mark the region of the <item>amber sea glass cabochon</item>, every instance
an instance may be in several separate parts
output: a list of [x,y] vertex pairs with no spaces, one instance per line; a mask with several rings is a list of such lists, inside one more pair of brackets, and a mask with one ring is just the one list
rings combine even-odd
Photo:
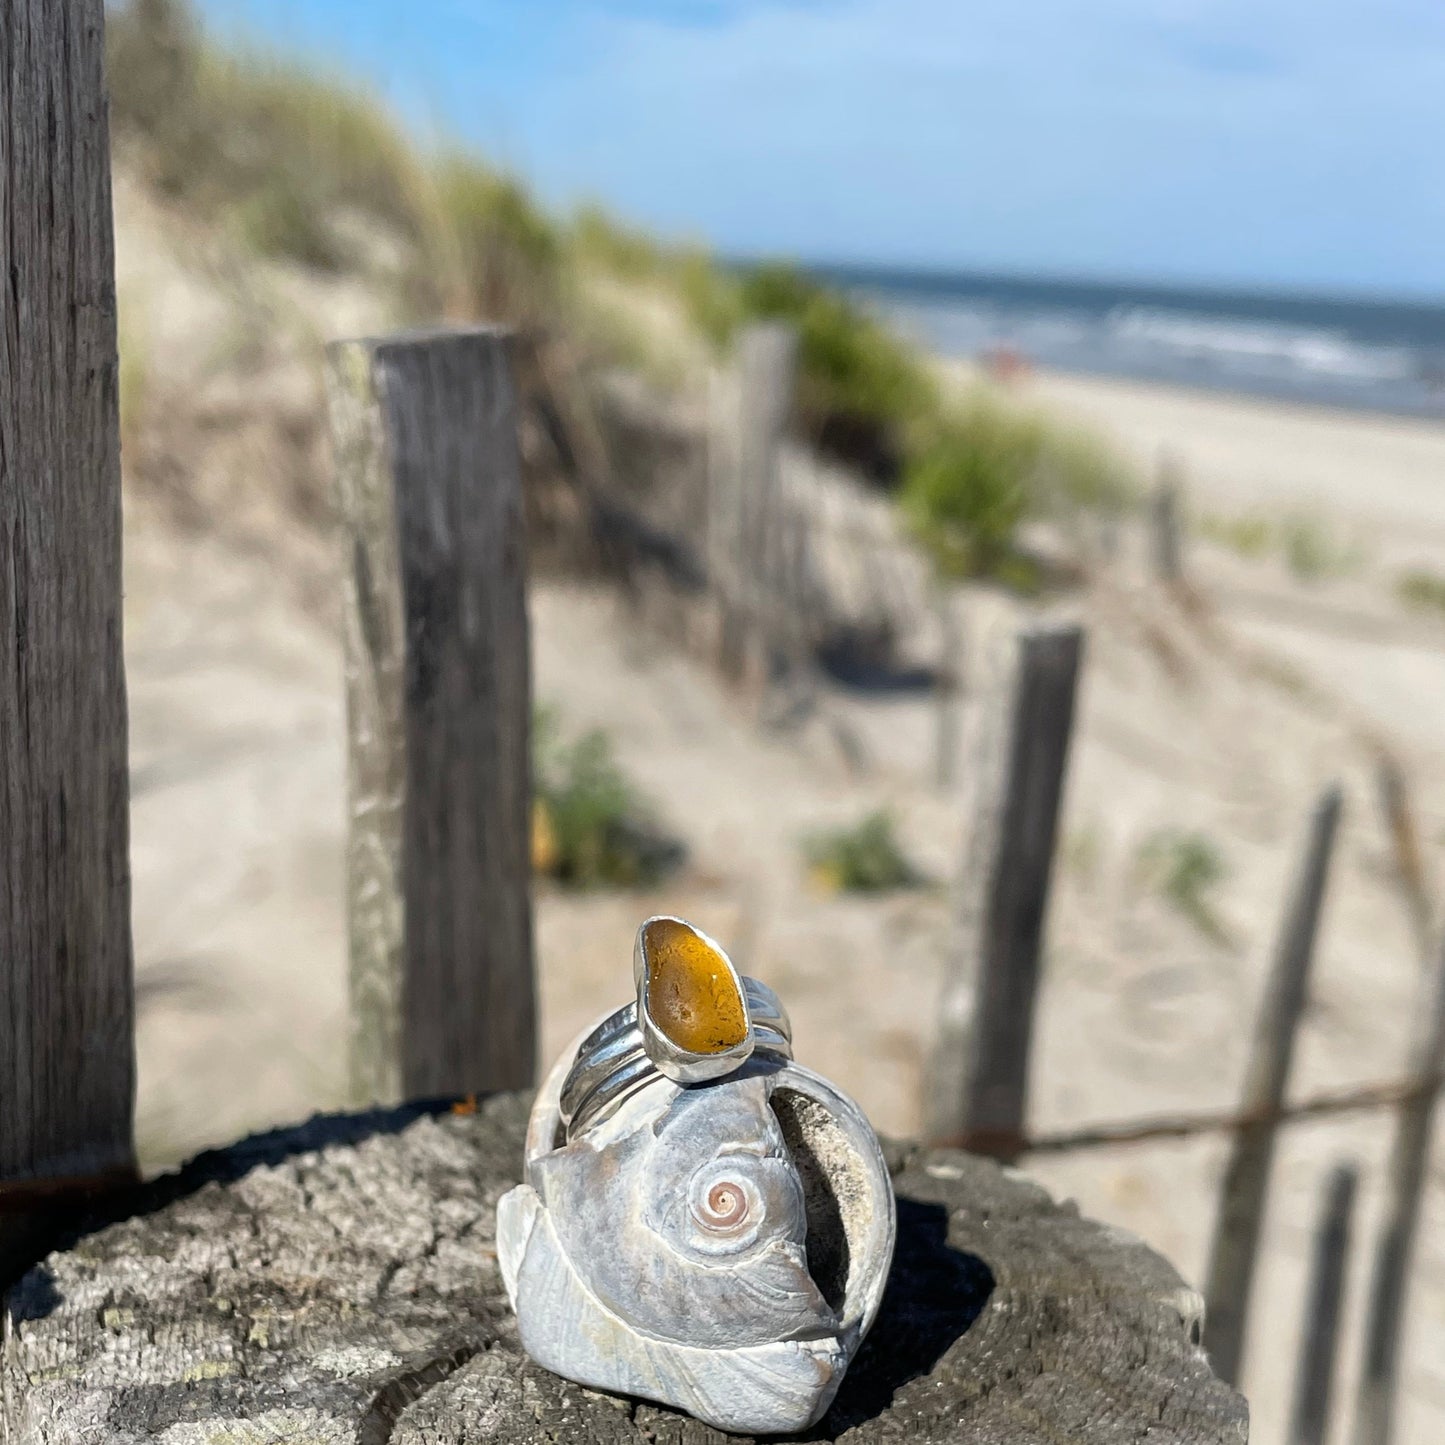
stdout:
[[748,1017],[740,984],[727,958],[713,944],[681,920],[657,917],[644,925],[642,940],[647,1008],[654,1025],[675,1047],[695,1054],[719,1054],[741,1045],[748,1036]]

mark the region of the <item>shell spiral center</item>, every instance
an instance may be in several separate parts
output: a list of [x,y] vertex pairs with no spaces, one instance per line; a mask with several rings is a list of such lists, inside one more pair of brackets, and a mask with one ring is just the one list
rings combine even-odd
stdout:
[[736,1184],[730,1181],[720,1181],[712,1186],[706,1197],[708,1221],[718,1227],[730,1227],[742,1222],[748,1212],[748,1203],[744,1191]]
[[738,1171],[730,1169],[723,1171],[703,1170],[694,1180],[688,1196],[690,1213],[701,1234],[694,1236],[694,1244],[710,1252],[718,1250],[729,1253],[748,1246],[756,1236],[768,1212],[757,1182]]

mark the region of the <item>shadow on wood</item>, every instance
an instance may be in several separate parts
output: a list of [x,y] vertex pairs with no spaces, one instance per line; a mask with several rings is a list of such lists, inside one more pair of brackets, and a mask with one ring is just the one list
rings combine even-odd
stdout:
[[960,1339],[984,1308],[995,1284],[992,1272],[978,1256],[961,1251],[948,1244],[949,1215],[942,1205],[899,1196],[897,1240],[891,1274],[877,1322],[850,1370],[835,1402],[814,1434],[829,1439],[885,1412],[902,1385],[929,1373],[946,1351]]

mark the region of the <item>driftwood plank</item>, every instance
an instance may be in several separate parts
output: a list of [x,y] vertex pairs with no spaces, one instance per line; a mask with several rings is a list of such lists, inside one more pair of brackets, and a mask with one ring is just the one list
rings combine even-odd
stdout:
[[1358,1171],[1353,1165],[1339,1165],[1330,1172],[1323,1194],[1323,1202],[1316,1231],[1310,1287],[1303,1318],[1300,1360],[1297,1371],[1288,1445],[1324,1445],[1329,1425],[1345,1277],[1347,1272],[1352,1217],[1358,1182]]
[[0,557],[0,1181],[123,1171],[131,1165],[134,1062],[128,842],[127,716],[121,638],[121,528],[114,266],[101,0],[6,0],[0,7]]
[[349,874],[352,1084],[358,1103],[448,1095],[529,1084],[533,1077],[536,1022],[530,901],[530,691],[522,501],[508,337],[493,328],[336,343],[329,350],[328,389],[348,569],[346,663],[349,728]]
[[1029,1056],[1045,917],[1083,641],[1081,628],[1070,626],[1030,629],[1019,637],[1017,664],[1004,715],[992,719],[997,735],[985,743],[979,795],[961,884],[958,923],[940,1014],[940,1026],[926,1101],[927,1136],[1011,1161],[1023,1150]]
[[1342,803],[1340,789],[1331,786],[1319,799],[1312,814],[1307,848],[1291,896],[1255,1030],[1242,1099],[1242,1112],[1266,1116],[1237,1130],[1222,1183],[1207,1275],[1208,1348],[1213,1365],[1222,1378],[1238,1384],[1243,1357],[1246,1325],[1280,1108],[1283,1102],[1299,1021],[1305,1006],[1318,926]]
[[[0,1435],[13,1445],[120,1445],[155,1437],[174,1444],[296,1439],[339,1445],[459,1445],[480,1440],[725,1445],[730,1438],[661,1407],[587,1392],[533,1366],[521,1355],[496,1266],[494,1204],[519,1175],[527,1098],[501,1095],[468,1116],[400,1113],[325,1119],[205,1157],[142,1201],[134,1216],[89,1234],[34,1269],[8,1297],[9,1337],[0,1365]],[[1164,1261],[1131,1236],[1080,1218],[1023,1177],[961,1153],[888,1146],[899,1203],[899,1246],[881,1316],[815,1439],[932,1445],[963,1440],[1013,1445],[1245,1445],[1248,1412],[1242,1399],[1212,1376],[1198,1342],[1200,1300]]]
[[1434,976],[1427,985],[1410,1050],[1410,1073],[1430,1085],[1401,1105],[1386,1173],[1384,1218],[1377,1243],[1364,1342],[1364,1356],[1354,1418],[1353,1445],[1390,1445],[1394,1431],[1394,1416],[1410,1270],[1425,1190],[1439,1077],[1445,1069],[1445,954],[1443,950]]

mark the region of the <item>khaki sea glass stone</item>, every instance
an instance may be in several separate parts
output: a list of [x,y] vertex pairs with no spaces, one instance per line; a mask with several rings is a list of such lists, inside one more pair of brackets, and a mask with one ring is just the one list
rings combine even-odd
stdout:
[[717,950],[687,926],[673,920],[659,919],[646,926],[645,945],[647,1008],[656,1027],[678,1048],[697,1054],[718,1054],[741,1044],[747,1036],[747,1017],[740,989],[727,963]]

